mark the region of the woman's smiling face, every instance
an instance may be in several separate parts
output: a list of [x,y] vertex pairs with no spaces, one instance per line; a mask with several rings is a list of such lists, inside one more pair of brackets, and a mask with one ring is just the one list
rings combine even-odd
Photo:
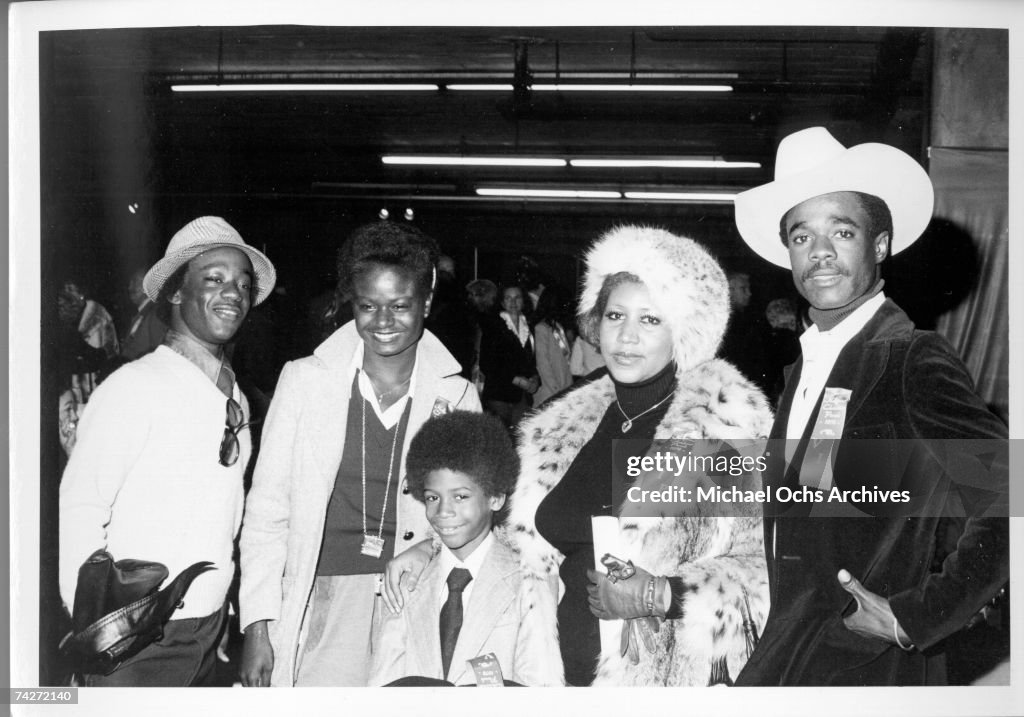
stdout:
[[656,308],[646,285],[641,282],[628,282],[616,286],[610,293],[600,323],[599,332],[601,352],[614,379],[621,383],[638,383],[655,376],[673,359],[673,339],[671,331],[660,310]]
[[418,285],[413,274],[398,267],[378,264],[357,276],[354,281],[352,303],[357,331],[368,349],[379,356],[397,356],[414,347],[422,336],[425,318],[429,305],[429,298]]

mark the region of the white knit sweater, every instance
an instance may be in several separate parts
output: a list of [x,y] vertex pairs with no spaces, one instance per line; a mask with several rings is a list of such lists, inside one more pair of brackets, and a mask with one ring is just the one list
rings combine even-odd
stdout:
[[[60,591],[65,604],[72,609],[78,569],[94,550],[105,547],[116,560],[129,558],[160,562],[168,566],[169,580],[196,561],[211,561],[217,567],[194,580],[173,620],[207,616],[222,607],[233,576],[233,541],[239,530],[243,505],[243,473],[252,451],[248,428],[239,431],[241,454],[233,467],[222,467],[217,459],[225,425],[226,399],[213,382],[192,362],[162,345],[153,352],[116,370],[92,395],[78,427],[78,441],[63,476],[60,491]],[[249,417],[248,404],[235,386],[235,396]]]

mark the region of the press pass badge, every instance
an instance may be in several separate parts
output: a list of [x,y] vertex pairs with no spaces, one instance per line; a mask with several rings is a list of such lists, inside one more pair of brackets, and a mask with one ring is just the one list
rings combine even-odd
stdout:
[[852,393],[850,389],[825,387],[819,413],[813,428],[800,473],[800,484],[823,491],[829,490],[833,484],[832,464],[831,457],[835,442],[842,436],[845,425],[847,407]]
[[450,402],[445,399],[438,397],[434,403],[431,412],[431,417],[439,417],[451,413],[453,409]]
[[820,411],[811,435],[811,439],[837,439],[841,437],[845,424],[847,407],[852,393],[850,389],[825,387]]
[[489,653],[467,660],[475,675],[477,687],[504,687],[504,682],[502,672],[498,661],[494,653]]

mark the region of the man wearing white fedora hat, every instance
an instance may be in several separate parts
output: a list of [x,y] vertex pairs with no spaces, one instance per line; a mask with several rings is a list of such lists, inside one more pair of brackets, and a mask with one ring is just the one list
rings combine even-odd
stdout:
[[[870,143],[846,148],[819,126],[786,136],[778,150],[774,181],[736,196],[736,223],[745,242],[764,259],[791,270],[797,291],[809,301],[812,326],[801,336],[802,356],[788,371],[771,437],[764,480],[779,502],[766,506],[765,537],[772,607],[758,645],[736,682],[741,685],[909,685],[945,683],[945,641],[997,595],[1008,579],[1008,523],[969,505],[957,487],[962,476],[950,468],[952,452],[967,439],[1005,440],[1006,429],[974,392],[972,381],[952,348],[937,334],[916,330],[908,316],[882,292],[881,263],[917,240],[932,217],[933,189],[928,175],[914,159],[892,146]],[[1004,463],[996,460],[994,469],[974,478],[973,488],[992,498],[1006,494]],[[936,554],[941,531],[954,524],[954,546],[944,557]]]
[[264,301],[274,288],[276,272],[267,256],[245,243],[237,231],[220,217],[198,217],[174,235],[163,258],[146,273],[142,288],[166,315],[169,328],[162,346],[117,370],[93,393],[78,427],[78,442],[65,471],[60,488],[60,587],[67,608],[75,606],[79,568],[96,550],[104,549],[116,560],[141,560],[162,563],[173,577],[197,562],[210,561],[214,568],[195,579],[163,631],[163,637],[123,663],[110,675],[85,675],[87,686],[185,686],[205,684],[212,672],[219,634],[225,617],[226,596],[234,574],[233,545],[240,526],[243,503],[243,474],[251,452],[248,403],[236,384],[224,350],[244,322],[251,306]]

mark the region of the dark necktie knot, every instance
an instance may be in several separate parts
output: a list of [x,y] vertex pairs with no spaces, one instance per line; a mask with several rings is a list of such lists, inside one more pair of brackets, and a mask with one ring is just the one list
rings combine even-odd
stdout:
[[472,575],[468,569],[455,567],[449,574],[447,580],[447,585],[450,592],[454,592],[461,593],[472,580]]

